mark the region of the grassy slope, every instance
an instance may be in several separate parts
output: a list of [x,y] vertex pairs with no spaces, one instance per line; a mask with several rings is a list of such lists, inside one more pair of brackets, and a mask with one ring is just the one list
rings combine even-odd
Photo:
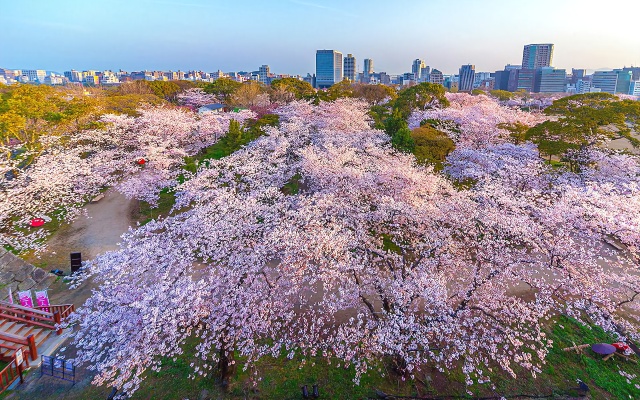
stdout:
[[[236,399],[301,399],[301,386],[319,384],[322,399],[358,399],[375,398],[375,389],[389,394],[404,396],[447,396],[473,398],[467,394],[461,369],[457,368],[441,373],[429,368],[418,376],[419,381],[404,381],[382,365],[381,373],[376,370],[363,377],[359,386],[353,383],[354,369],[346,369],[335,362],[330,365],[322,358],[309,359],[302,368],[298,357],[290,360],[283,356],[277,359],[269,358],[260,361],[256,368],[260,379],[255,387],[250,378],[251,371],[238,370],[232,379],[227,393],[218,386],[216,377],[188,379],[193,370],[189,367],[194,341],[185,348],[186,354],[176,360],[164,360],[164,370],[157,372],[149,372],[140,390],[134,394],[134,399],[197,399],[202,390],[207,390],[213,398]],[[497,396],[534,395],[560,397],[578,396],[576,379],[582,379],[591,389],[593,399],[640,399],[640,390],[633,385],[640,384],[640,376],[630,382],[618,372],[640,375],[640,365],[616,358],[605,361],[588,349],[581,354],[561,351],[561,348],[583,343],[612,342],[613,338],[598,328],[590,329],[563,317],[550,325],[548,332],[555,343],[543,371],[536,379],[523,371],[516,380],[494,368],[491,384],[475,385],[469,388],[474,396]],[[109,389],[90,387],[83,392],[65,399],[99,398],[109,393]]]

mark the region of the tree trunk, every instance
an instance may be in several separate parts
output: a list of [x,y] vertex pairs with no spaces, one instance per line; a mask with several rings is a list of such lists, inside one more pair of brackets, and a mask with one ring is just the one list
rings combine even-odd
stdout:
[[407,364],[404,358],[398,355],[394,355],[391,362],[392,370],[397,374],[400,376],[406,376],[407,374]]
[[235,374],[235,370],[234,355],[233,351],[227,351],[224,347],[219,350],[218,370],[220,374],[221,381],[221,385],[224,389],[228,388],[230,378]]

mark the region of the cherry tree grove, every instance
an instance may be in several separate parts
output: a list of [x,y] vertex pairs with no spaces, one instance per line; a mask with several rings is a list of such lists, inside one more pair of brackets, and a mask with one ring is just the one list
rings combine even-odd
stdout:
[[182,105],[189,107],[193,109],[196,109],[207,104],[215,103],[219,102],[218,98],[214,95],[206,93],[200,88],[191,88],[182,92],[177,95],[178,102]]
[[[78,363],[88,363],[97,373],[93,383],[115,386],[130,394],[139,388],[146,371],[161,369],[161,358],[182,355],[187,338],[199,338],[192,366],[196,375],[220,374],[227,379],[241,354],[243,366],[258,374],[254,363],[264,356],[323,356],[341,366],[355,365],[356,383],[365,372],[376,373],[383,359],[393,362],[397,371],[410,378],[427,365],[443,370],[462,363],[468,384],[486,381],[488,368],[501,368],[514,376],[516,367],[539,373],[552,344],[543,331],[545,321],[560,313],[638,338],[640,306],[634,300],[639,291],[640,195],[638,159],[594,150],[589,164],[579,174],[550,170],[531,143],[518,146],[505,142],[495,126],[501,122],[535,123],[540,117],[492,105],[482,96],[447,95],[454,105],[449,109],[413,113],[411,125],[427,117],[456,121],[462,133],[453,137],[460,146],[450,156],[444,174],[416,164],[413,156],[393,150],[385,133],[370,128],[366,104],[349,98],[318,104],[294,102],[279,108],[280,125],[228,157],[204,165],[176,189],[176,213],[126,233],[120,250],[102,254],[85,268],[85,277],[92,277],[99,287],[73,317]],[[618,240],[625,251],[612,250],[604,240]]]
[[483,95],[474,96],[464,93],[445,93],[451,105],[446,108],[435,108],[422,111],[414,111],[408,120],[410,128],[418,127],[421,121],[430,119],[450,122],[454,125],[445,124],[439,128],[447,132],[456,143],[457,147],[483,147],[490,144],[505,142],[509,136],[509,132],[501,127],[502,124],[512,124],[517,122],[527,126],[533,126],[544,121],[547,117],[542,114],[536,114],[509,107],[502,106],[495,100]]
[[25,168],[19,168],[19,162],[23,162],[25,155],[19,160],[8,158],[2,161],[1,167],[3,172],[0,182],[0,241],[19,250],[37,247],[40,239],[47,235],[46,229],[28,230],[29,221],[35,217],[48,219],[54,215],[69,220],[77,216],[84,204],[106,188],[113,186],[129,197],[155,204],[161,189],[175,186],[186,156],[193,155],[202,149],[215,143],[227,131],[231,118],[242,122],[255,116],[249,111],[221,114],[207,113],[200,116],[188,110],[168,107],[152,107],[139,110],[139,116],[133,117],[122,115],[104,115],[99,121],[104,125],[103,129],[87,130],[61,137],[46,137],[42,139],[44,150],[33,156],[33,162]]

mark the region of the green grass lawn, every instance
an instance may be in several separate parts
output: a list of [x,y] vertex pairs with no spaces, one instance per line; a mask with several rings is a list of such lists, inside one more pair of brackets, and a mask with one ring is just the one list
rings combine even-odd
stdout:
[[[221,390],[216,377],[190,379],[193,348],[196,342],[192,340],[185,348],[185,355],[175,360],[164,360],[164,368],[159,372],[148,372],[140,390],[134,394],[133,399],[196,399],[204,389],[214,398],[235,399],[301,399],[301,385],[307,385],[310,391],[313,384],[318,384],[322,399],[355,399],[376,398],[376,389],[390,395],[403,396],[455,396],[463,398],[498,396],[513,397],[517,395],[563,397],[578,396],[576,379],[580,379],[590,386],[592,399],[640,399],[640,375],[640,366],[619,358],[606,360],[587,349],[578,355],[575,351],[565,352],[560,349],[576,344],[606,342],[611,343],[614,339],[599,328],[591,329],[565,317],[561,317],[549,326],[548,333],[555,343],[543,371],[534,379],[528,372],[516,370],[518,376],[516,380],[497,368],[493,368],[492,383],[476,384],[467,389],[461,368],[454,368],[443,373],[428,367],[416,376],[417,380],[403,380],[381,361],[379,373],[377,368],[362,378],[359,385],[353,384],[354,368],[345,368],[334,360],[330,366],[324,358],[309,358],[303,367],[299,356],[289,360],[283,356],[277,359],[265,358],[259,361],[253,370],[243,371],[240,366],[231,380],[227,391]],[[64,397],[69,399],[98,398],[109,392],[108,388],[89,387],[78,397]],[[619,371],[638,376],[629,382]],[[258,379],[251,379],[254,370]],[[472,392],[473,396],[467,395],[467,390]]]

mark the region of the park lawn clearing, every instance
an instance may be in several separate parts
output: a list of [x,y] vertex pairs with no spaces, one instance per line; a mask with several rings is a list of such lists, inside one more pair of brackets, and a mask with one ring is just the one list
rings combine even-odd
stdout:
[[[562,397],[567,396],[578,396],[576,379],[581,379],[590,387],[592,399],[640,399],[640,371],[640,366],[616,357],[603,362],[602,357],[586,349],[578,355],[575,351],[563,352],[561,348],[584,343],[615,342],[615,338],[599,328],[591,328],[566,317],[559,317],[550,323],[547,331],[554,343],[542,372],[535,379],[526,371],[516,370],[518,376],[515,380],[496,366],[490,374],[491,382],[466,387],[464,375],[460,366],[441,373],[431,368],[426,368],[416,375],[416,380],[403,380],[382,362],[379,370],[374,368],[362,378],[359,386],[353,383],[354,367],[346,368],[336,360],[329,362],[323,357],[309,357],[304,364],[298,355],[289,360],[284,354],[276,359],[268,357],[261,359],[254,368],[243,372],[240,362],[226,392],[219,386],[219,379],[215,376],[190,378],[193,373],[192,366],[196,338],[190,339],[185,346],[185,353],[175,359],[163,359],[163,369],[158,372],[148,372],[145,380],[132,398],[143,400],[150,399],[177,399],[184,398],[197,399],[204,390],[213,398],[238,399],[301,399],[301,387],[306,384],[310,392],[313,384],[318,384],[321,398],[363,399],[376,397],[376,390],[394,396],[454,396],[461,398],[496,396],[512,397],[517,395]],[[98,388],[90,386],[83,393],[68,399],[98,398],[109,393],[109,389],[104,387]],[[629,384],[620,371],[630,376],[637,375]],[[252,380],[253,371],[258,372]]]

